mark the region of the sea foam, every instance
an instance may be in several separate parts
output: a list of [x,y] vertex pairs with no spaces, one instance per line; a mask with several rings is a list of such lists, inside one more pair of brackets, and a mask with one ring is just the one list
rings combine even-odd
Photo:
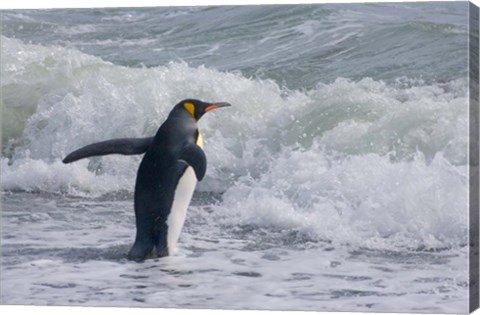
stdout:
[[209,113],[198,123],[204,136],[208,167],[207,174],[196,190],[223,194],[223,201],[217,205],[215,214],[227,227],[241,224],[295,231],[307,238],[378,248],[440,248],[466,245],[468,200],[468,110],[466,80],[428,84],[402,77],[395,84],[366,78],[356,81],[340,78],[329,84],[319,82],[315,88],[307,91],[294,91],[284,88],[273,81],[246,77],[241,72],[224,72],[202,66],[192,67],[185,63],[172,63],[150,68],[132,68],[116,65],[73,49],[27,44],[15,39],[2,37],[2,87],[4,91],[2,123],[4,139],[1,186],[3,190],[43,191],[96,196],[121,190],[133,191],[136,171],[141,157],[108,156],[94,158],[65,165],[60,162],[68,153],[84,145],[112,138],[152,136],[165,119],[174,104],[185,98],[197,98],[207,101],[229,101],[233,107]]

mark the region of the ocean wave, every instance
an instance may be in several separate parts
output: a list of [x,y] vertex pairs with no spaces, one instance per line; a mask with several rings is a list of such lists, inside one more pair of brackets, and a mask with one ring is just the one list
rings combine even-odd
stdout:
[[150,68],[132,68],[119,66],[73,49],[28,44],[16,39],[2,37],[3,141],[1,186],[3,190],[41,191],[96,196],[121,190],[133,191],[135,174],[141,157],[110,156],[93,158],[68,165],[60,163],[66,154],[86,144],[118,137],[140,137],[153,135],[175,103],[186,98],[197,98],[209,101],[227,101],[234,105],[227,110],[206,115],[199,123],[205,142],[208,167],[206,178],[196,186],[198,191],[222,193],[224,197],[215,212],[222,224],[229,226],[244,224],[283,230],[292,230],[310,238],[373,248],[442,248],[466,244],[468,203],[468,82],[462,79],[426,84],[416,78],[398,78],[397,83],[387,83],[369,78],[354,80],[339,78],[331,83],[319,83],[311,90],[290,90],[273,81],[248,78],[240,72],[224,72],[203,66],[193,67],[185,63],[172,63]]
[[20,159],[40,159],[50,163],[59,160],[69,152],[81,146],[94,142],[117,137],[140,137],[154,134],[174,104],[187,97],[209,100],[226,100],[234,105],[228,112],[203,118],[199,125],[206,139],[211,169],[224,178],[223,168],[237,176],[255,172],[255,168],[262,168],[263,160],[274,160],[281,147],[299,145],[308,149],[314,141],[330,152],[354,155],[373,153],[388,155],[396,161],[408,160],[419,151],[430,161],[440,151],[452,164],[467,164],[468,104],[466,79],[427,85],[421,81],[401,78],[393,85],[367,78],[357,81],[340,78],[329,84],[319,83],[314,89],[307,91],[294,91],[283,88],[273,81],[246,78],[240,73],[222,72],[204,67],[191,67],[185,63],[174,63],[152,68],[131,68],[114,65],[92,56],[70,49],[25,44],[16,39],[1,38],[4,51],[2,81],[4,93],[3,105],[4,157],[9,159],[12,166]]
[[264,174],[257,178],[246,176],[239,178],[223,195],[223,201],[214,208],[216,220],[227,229],[236,229],[243,226],[248,227],[247,233],[256,230],[265,229],[278,238],[277,243],[286,237],[290,243],[298,239],[303,247],[306,242],[327,242],[329,246],[347,245],[378,250],[435,250],[465,246],[468,241],[468,166],[454,166],[440,153],[428,164],[423,154],[418,153],[413,160],[393,163],[389,157],[373,153],[338,158],[330,156],[317,144],[308,150],[300,148],[296,150],[285,149]]

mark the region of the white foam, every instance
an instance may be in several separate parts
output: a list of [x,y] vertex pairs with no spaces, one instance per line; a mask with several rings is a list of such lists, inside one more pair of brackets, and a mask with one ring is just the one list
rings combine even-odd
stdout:
[[454,166],[440,154],[436,155],[431,163],[427,163],[422,154],[418,153],[412,161],[392,163],[389,157],[372,153],[364,155],[337,157],[329,156],[317,144],[310,149],[284,150],[267,172],[257,179],[246,176],[241,178],[225,192],[223,201],[215,210],[223,224],[235,226],[245,224],[260,227],[272,227],[276,229],[297,231],[314,240],[328,240],[336,244],[347,244],[375,249],[418,248],[440,248],[462,246],[467,243],[468,232],[468,177],[467,166]]
[[7,91],[4,106],[14,124],[5,124],[14,149],[9,158],[2,158],[2,190],[64,191],[69,193],[98,194],[123,190],[133,191],[135,177],[140,157],[109,156],[63,165],[60,161],[68,153],[86,144],[118,137],[140,137],[153,135],[175,103],[185,98],[197,98],[207,101],[228,101],[234,106],[209,113],[198,123],[204,136],[208,167],[206,177],[196,188],[202,191],[226,192],[217,212],[227,225],[242,222],[262,226],[292,229],[316,239],[325,239],[340,243],[365,244],[374,248],[455,246],[466,243],[468,182],[467,170],[468,126],[467,82],[463,80],[428,85],[416,80],[401,79],[394,85],[366,78],[356,81],[339,78],[333,83],[321,84],[309,91],[288,91],[272,81],[247,78],[240,73],[226,73],[204,67],[191,67],[184,63],[173,63],[153,68],[129,68],[114,65],[74,50],[25,44],[16,39],[2,38],[2,87]]
[[88,170],[86,161],[80,162],[78,164],[66,165],[58,161],[51,163],[46,162],[42,160],[26,158],[18,161],[13,165],[8,165],[8,160],[2,157],[1,162],[1,184],[3,189],[17,191],[40,192],[67,193],[94,197],[114,191],[127,190],[132,192],[134,183],[133,178],[124,178],[108,174],[96,174]]

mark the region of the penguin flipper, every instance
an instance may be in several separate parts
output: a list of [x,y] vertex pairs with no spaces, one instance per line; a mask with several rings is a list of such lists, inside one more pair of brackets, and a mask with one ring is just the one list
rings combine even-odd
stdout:
[[112,154],[118,154],[129,155],[140,154],[145,153],[153,141],[153,137],[149,137],[147,138],[128,138],[114,139],[91,144],[81,148],[69,154],[63,159],[63,163],[67,164],[87,157],[94,156],[98,156]]
[[207,161],[206,160],[206,156],[203,150],[196,144],[191,143],[186,145],[183,149],[181,154],[178,160],[182,160],[194,169],[198,182],[202,180],[206,172]]

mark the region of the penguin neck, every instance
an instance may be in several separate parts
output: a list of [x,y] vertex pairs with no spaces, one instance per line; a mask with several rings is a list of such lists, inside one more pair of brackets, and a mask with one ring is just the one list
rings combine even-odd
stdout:
[[192,133],[196,129],[198,133],[198,126],[195,120],[189,113],[184,110],[173,110],[170,114],[167,119],[158,130],[154,138],[154,143],[161,143],[165,141],[165,132],[169,133],[172,132],[177,133],[182,130],[186,131],[187,130],[191,130]]
[[168,119],[177,119],[193,120],[193,122],[197,123],[198,120],[190,113],[184,109],[182,108],[175,108],[175,109],[171,111],[168,117]]

